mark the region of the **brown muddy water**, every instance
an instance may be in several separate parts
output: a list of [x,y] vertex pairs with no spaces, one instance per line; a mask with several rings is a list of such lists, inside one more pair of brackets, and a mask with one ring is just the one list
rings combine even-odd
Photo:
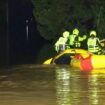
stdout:
[[105,73],[103,72],[93,72],[95,73],[89,72],[82,72],[79,70],[66,65],[56,66],[58,65],[19,65],[17,66],[5,68],[0,69],[0,105],[105,105]]

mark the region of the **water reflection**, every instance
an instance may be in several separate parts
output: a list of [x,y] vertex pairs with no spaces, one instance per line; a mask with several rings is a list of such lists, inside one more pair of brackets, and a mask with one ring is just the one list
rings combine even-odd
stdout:
[[80,71],[75,71],[75,69],[71,68],[72,69],[68,68],[70,69],[64,68],[60,68],[56,69],[56,93],[57,101],[57,105],[84,105],[85,102],[85,105],[104,105],[104,103],[103,103],[105,99],[104,94],[105,96],[105,89],[104,91],[105,83],[105,72],[104,74],[101,70],[101,73],[97,71],[95,72],[87,72],[83,73]]
[[96,79],[98,79],[96,74],[94,75],[90,75],[88,83],[89,83],[89,99],[90,103],[94,105],[98,105],[98,96],[99,98],[98,93],[98,80]]
[[80,74],[77,73],[81,73],[74,70],[72,69],[74,68],[69,69],[71,68],[66,69],[68,68],[58,68],[60,69],[56,69],[56,93],[57,101],[57,105],[76,105],[81,104],[82,101],[83,103],[84,97],[82,97],[84,92],[82,91],[84,90],[82,90],[84,86],[80,85],[81,79],[81,78]]
[[66,70],[65,68],[58,68],[56,71],[56,93],[57,97],[56,95],[57,99],[57,104],[60,105],[71,105],[69,104],[70,102],[70,70]]
[[11,68],[3,69],[0,70],[0,105],[105,105],[104,101],[105,99],[105,69],[103,70],[95,70],[92,72],[81,72],[79,69],[70,67],[69,65],[57,65],[24,65],[20,66],[16,66]]
[[105,88],[104,90],[105,84],[105,80],[104,82],[105,78],[105,69],[104,71],[100,69],[101,70],[93,70],[95,71],[91,72],[91,76],[90,74],[88,80],[89,86],[89,90],[88,88],[89,94],[89,100],[92,105],[104,105],[103,100],[104,102],[105,98],[102,96],[105,95]]

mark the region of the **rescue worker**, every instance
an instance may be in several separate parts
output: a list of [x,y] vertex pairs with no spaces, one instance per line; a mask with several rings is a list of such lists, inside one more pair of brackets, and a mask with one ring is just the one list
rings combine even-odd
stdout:
[[68,48],[69,48],[68,44],[67,43],[69,35],[69,31],[64,31],[63,34],[64,35],[60,37],[55,44],[55,49],[58,53],[63,51],[67,49]]
[[100,41],[98,37],[96,37],[96,33],[97,34],[95,30],[93,30],[90,32],[90,36],[87,40],[87,43],[88,51],[92,53],[100,55],[102,53],[102,49]]
[[75,28],[72,33],[73,34],[69,36],[69,42],[70,48],[80,48],[81,46],[81,42],[85,40],[86,39],[86,35],[85,35],[82,37],[79,36],[79,30],[76,28]]

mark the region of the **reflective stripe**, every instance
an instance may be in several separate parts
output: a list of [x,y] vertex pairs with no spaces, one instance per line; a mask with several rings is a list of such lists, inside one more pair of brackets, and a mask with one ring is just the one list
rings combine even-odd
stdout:
[[79,42],[75,42],[74,45],[76,47],[80,47],[81,45],[81,43]]
[[99,47],[97,46],[89,46],[88,49],[89,52],[98,52],[99,51]]

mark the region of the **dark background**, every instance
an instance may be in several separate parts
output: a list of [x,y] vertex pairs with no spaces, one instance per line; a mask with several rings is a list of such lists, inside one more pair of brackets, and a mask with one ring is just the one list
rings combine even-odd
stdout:
[[[0,36],[0,65],[2,66],[9,65],[20,64],[31,63],[35,63],[35,61],[38,51],[44,44],[48,42],[43,38],[41,37],[39,32],[37,30],[36,26],[37,24],[35,19],[33,15],[33,7],[32,3],[26,0],[26,2],[23,2],[23,0],[8,0],[4,1],[1,1],[2,5],[1,12],[2,12],[1,16],[3,17],[0,22],[1,23],[0,32],[1,33]],[[28,26],[28,37],[27,39],[26,30],[26,26]]]
[[[105,33],[105,27],[104,29],[105,23],[105,1],[103,0],[102,1],[96,0],[73,0],[71,3],[70,0],[51,0],[53,1],[45,0],[1,0],[0,3],[0,65],[11,65],[18,64],[35,63],[39,63],[35,61],[37,60],[37,58],[41,61],[43,56],[43,58],[47,59],[46,55],[50,55],[54,50],[53,46],[56,41],[62,34],[65,30],[68,30],[72,35],[72,31],[75,27],[79,29],[80,33],[80,36],[87,35],[88,38],[91,30],[96,30],[97,34],[97,35],[100,39],[104,39]],[[84,41],[82,45],[83,45],[82,48],[86,48],[86,41]],[[27,38],[27,34],[26,27],[28,27],[28,36]],[[51,45],[52,43],[52,46],[48,46]],[[47,47],[43,46],[46,45]]]

